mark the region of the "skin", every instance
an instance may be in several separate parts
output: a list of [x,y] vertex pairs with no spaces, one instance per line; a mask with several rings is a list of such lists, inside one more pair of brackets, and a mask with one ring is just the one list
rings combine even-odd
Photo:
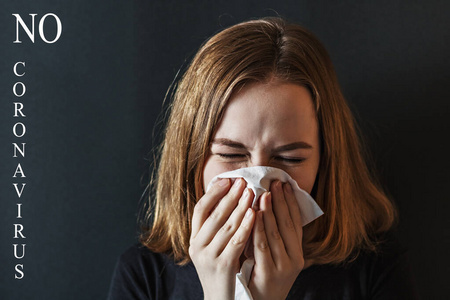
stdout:
[[[247,241],[252,240],[255,263],[249,286],[254,299],[285,299],[297,276],[305,266],[302,248],[302,231],[300,213],[290,185],[275,181],[271,183],[270,192],[265,193],[260,197],[257,212],[250,207],[253,197],[251,190],[247,189],[243,179],[234,180],[221,179],[195,204],[189,253],[198,273],[203,288],[205,299],[234,299],[235,275],[240,270],[240,259]],[[306,88],[295,84],[284,83],[273,80],[266,84],[257,83],[246,86],[231,98],[216,132],[203,171],[203,184],[204,190],[212,178],[221,173],[245,167],[256,166],[269,166],[279,168],[285,171],[295,180],[301,188],[310,193],[315,181],[320,160],[319,133],[317,118],[310,93]]]

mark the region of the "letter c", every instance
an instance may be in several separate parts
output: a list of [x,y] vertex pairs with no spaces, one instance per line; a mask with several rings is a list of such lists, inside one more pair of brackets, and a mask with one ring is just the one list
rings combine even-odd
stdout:
[[16,62],[18,63],[14,64],[13,70],[15,75],[19,77],[24,76],[25,74],[25,70],[23,73],[19,74],[18,75],[17,69],[17,65],[21,64],[21,66],[22,64],[24,68],[25,66],[25,62]]

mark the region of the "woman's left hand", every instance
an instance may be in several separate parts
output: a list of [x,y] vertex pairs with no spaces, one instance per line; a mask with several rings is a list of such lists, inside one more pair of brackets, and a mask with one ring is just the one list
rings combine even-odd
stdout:
[[302,228],[300,211],[292,189],[289,183],[282,184],[280,181],[276,181],[271,184],[270,193],[264,193],[260,199],[260,210],[257,214],[257,216],[253,230],[253,242],[255,265],[250,279],[249,288],[254,299],[285,299],[298,275],[304,267],[304,262],[302,246],[302,237],[303,233]]

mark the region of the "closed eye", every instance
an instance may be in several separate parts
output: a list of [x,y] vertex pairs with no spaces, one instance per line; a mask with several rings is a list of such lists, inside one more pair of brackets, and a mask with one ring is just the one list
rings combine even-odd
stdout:
[[305,160],[304,158],[290,157],[279,156],[274,158],[276,159],[276,160],[288,163],[294,164],[303,162]]
[[246,156],[243,154],[235,154],[221,153],[217,153],[215,154],[222,158],[229,159],[242,158]]
[[[289,164],[293,165],[295,164],[299,164],[305,161],[305,158],[299,157],[278,156],[274,156],[273,160],[283,164]],[[213,153],[216,155],[225,160],[234,161],[239,161],[245,159],[246,159],[247,155],[246,154],[234,153]]]

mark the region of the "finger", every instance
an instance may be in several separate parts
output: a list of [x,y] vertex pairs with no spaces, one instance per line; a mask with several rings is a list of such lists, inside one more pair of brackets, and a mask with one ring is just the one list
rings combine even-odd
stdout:
[[284,192],[286,201],[292,221],[294,225],[298,243],[299,243],[300,255],[303,256],[302,242],[303,236],[303,232],[301,216],[300,209],[296,200],[295,195],[291,186],[288,182],[284,186]]
[[272,203],[275,216],[280,234],[284,243],[286,253],[290,257],[298,256],[299,252],[299,245],[295,227],[289,211],[289,208],[286,202],[285,194],[282,183],[280,181],[276,181],[271,184],[272,199],[273,199]]
[[233,211],[236,207],[245,187],[245,182],[241,177],[235,181],[233,185],[227,194],[222,198],[218,204],[212,211],[201,227],[195,239],[198,240],[199,245],[208,245],[220,229],[228,219]]
[[255,267],[260,268],[263,270],[268,270],[273,269],[274,265],[274,260],[273,262],[272,255],[268,243],[265,229],[263,219],[263,211],[258,211],[256,216],[255,225],[253,229],[253,243],[255,263]]
[[241,223],[248,208],[250,209],[253,198],[253,194],[252,189],[246,188],[243,193],[236,208],[234,210],[231,215],[225,223],[219,230],[209,245],[216,255],[217,256],[222,252],[233,236],[238,229]]
[[264,193],[260,200],[260,208],[263,213],[263,218],[264,226],[268,243],[273,260],[276,265],[278,265],[281,259],[287,255],[283,241],[280,235],[272,207],[272,193]]
[[242,221],[238,229],[229,241],[221,255],[225,257],[239,257],[244,250],[246,244],[252,231],[253,223],[254,225],[255,214],[254,209],[248,208]]
[[195,237],[203,224],[210,214],[214,207],[226,194],[229,189],[230,184],[230,180],[228,178],[224,178],[218,180],[195,205],[192,220],[192,225],[191,238],[195,238]]

